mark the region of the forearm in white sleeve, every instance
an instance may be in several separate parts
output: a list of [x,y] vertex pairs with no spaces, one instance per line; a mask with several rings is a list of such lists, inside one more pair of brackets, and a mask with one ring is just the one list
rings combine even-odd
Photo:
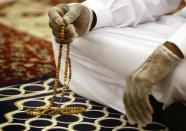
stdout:
[[178,29],[168,40],[168,41],[173,43],[179,48],[182,53],[183,53],[184,57],[186,57],[186,23]]
[[81,4],[85,5],[94,11],[97,17],[97,23],[95,27],[96,28],[110,26],[118,27],[135,26],[139,24],[140,23],[142,23],[155,20],[158,16],[168,13],[176,9],[179,4],[182,0],[87,0]]

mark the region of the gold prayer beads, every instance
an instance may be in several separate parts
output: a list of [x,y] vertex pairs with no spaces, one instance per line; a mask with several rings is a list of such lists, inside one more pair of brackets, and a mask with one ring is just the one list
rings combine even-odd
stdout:
[[[81,113],[85,111],[85,108],[83,107],[60,107],[60,105],[61,101],[65,94],[65,91],[68,87],[69,89],[69,83],[71,79],[72,73],[71,67],[70,52],[70,43],[63,43],[65,39],[64,40],[65,30],[65,24],[63,24],[61,28],[61,41],[62,41],[60,45],[58,58],[58,62],[56,70],[56,75],[53,92],[53,95],[49,105],[47,106],[49,107],[41,107],[34,109],[27,109],[25,112],[26,114],[34,116],[38,116],[46,114],[50,115],[54,114],[58,114],[65,115]],[[62,53],[63,48],[63,44],[67,44],[66,55],[65,65],[64,74],[64,78],[63,80],[64,82],[62,87],[61,98],[60,102],[58,103],[59,105],[59,107],[52,107],[55,101],[55,100],[57,93],[58,84],[59,78],[60,69],[61,65]],[[67,82],[68,79],[68,84]]]

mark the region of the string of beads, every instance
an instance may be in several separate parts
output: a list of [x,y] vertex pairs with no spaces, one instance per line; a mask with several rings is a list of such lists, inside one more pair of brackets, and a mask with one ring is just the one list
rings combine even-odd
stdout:
[[71,60],[69,54],[70,56],[70,43],[67,43],[65,66],[64,73],[64,78],[63,80],[64,82],[62,87],[61,98],[58,104],[58,107],[52,107],[55,101],[55,100],[57,93],[58,84],[59,78],[60,69],[61,65],[62,53],[63,49],[63,45],[66,44],[65,42],[64,44],[65,38],[64,40],[65,32],[65,24],[63,24],[61,28],[61,41],[62,41],[60,45],[58,58],[58,62],[56,70],[56,76],[53,91],[53,95],[49,105],[47,106],[49,107],[41,107],[33,109],[27,109],[25,112],[26,114],[34,116],[38,116],[46,114],[50,115],[55,114],[59,114],[63,115],[74,114],[81,113],[85,111],[85,108],[83,107],[60,107],[62,99],[63,98],[65,94],[65,90],[69,88],[69,83],[71,79],[72,74],[71,65]]

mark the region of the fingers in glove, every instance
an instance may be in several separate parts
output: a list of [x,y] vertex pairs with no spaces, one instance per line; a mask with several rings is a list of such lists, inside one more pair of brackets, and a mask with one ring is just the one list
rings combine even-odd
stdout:
[[[136,87],[134,87],[129,90],[133,89],[132,90],[129,96],[129,97],[131,100],[131,104],[134,112],[133,113],[135,114],[135,118],[140,125],[144,125],[146,124],[146,120],[145,117],[146,119],[146,114],[141,104],[142,102],[143,104],[143,99],[141,96],[140,98],[136,89]],[[131,86],[135,86],[137,85],[133,85]]]
[[145,110],[143,106],[146,104],[144,104],[145,102],[145,97],[136,98],[138,97],[135,98],[138,99],[139,99],[138,104],[139,105],[136,104],[135,108],[136,112],[137,110],[138,112],[141,117],[140,116],[140,121],[138,121],[139,125],[144,126],[149,123],[152,122],[152,118],[151,120],[152,116],[151,115],[153,114],[149,113],[146,109]]
[[[73,33],[69,32],[65,32],[64,38],[67,39],[73,39],[74,35]],[[54,36],[61,38],[61,33],[62,32],[58,31],[53,30],[52,32]]]
[[127,109],[128,111],[128,115],[127,113],[128,117],[128,118],[130,122],[131,123],[135,123],[139,122],[140,118],[139,120],[140,117],[139,115],[135,110],[135,103],[132,101],[134,101],[132,95],[134,93],[133,89],[135,85],[133,81],[132,82],[133,78],[132,80],[133,77],[128,77],[127,79],[125,92],[124,93],[126,97],[125,96],[126,101],[126,105],[129,105],[125,107],[129,109]]
[[126,89],[123,96],[123,101],[125,106],[126,112],[126,113],[128,120],[131,124],[135,124],[136,122],[136,120],[133,114],[130,109],[131,104],[130,106],[129,102],[128,98],[129,100],[128,94],[129,96],[127,89],[126,87]]
[[67,39],[61,40],[61,38],[57,37],[55,37],[55,41],[59,44],[63,43],[64,44],[70,43],[74,40],[72,39]]
[[[50,20],[49,25],[52,29],[52,31],[53,35],[57,37],[61,37],[61,26],[60,26],[55,23],[51,21]],[[65,38],[73,38],[74,36],[74,34],[71,30],[69,26],[66,26],[65,29]]]
[[50,20],[49,23],[49,27],[53,29],[51,30],[59,31],[60,33],[61,29],[61,26]]
[[[144,82],[147,84],[140,85],[147,88],[145,89],[140,91],[136,91],[138,92],[137,96],[138,94],[139,99],[141,99],[141,102],[140,103],[144,111],[144,117],[146,118],[146,122],[148,122],[148,123],[152,121],[152,118],[153,110],[149,100],[149,94],[152,88],[152,83],[147,81]],[[141,88],[137,88],[138,90]]]
[[145,124],[149,123],[152,122],[152,118],[153,110],[149,100],[149,96],[148,98],[149,93],[142,93],[144,94],[140,94],[144,97],[140,98],[144,101],[140,103],[144,111],[144,115],[145,121],[146,123]]
[[[141,108],[140,103],[138,100],[137,95],[136,97],[134,93],[133,95],[133,91],[132,93],[129,93],[128,98],[129,103],[128,101],[129,105],[130,103],[130,110],[132,115],[133,113],[134,118],[132,119],[135,119],[138,124],[143,125],[145,124],[144,115],[142,114],[144,114],[142,110],[142,106]],[[132,96],[134,95],[135,97]]]
[[[135,114],[135,118],[139,124],[139,125],[144,126],[148,123],[152,122],[151,121],[151,116],[152,118],[151,114],[152,115],[147,108],[143,107],[146,105],[145,99],[146,101],[146,94],[142,93],[144,92],[140,90],[140,91],[137,90],[141,88],[142,87],[137,87],[141,84],[137,84],[135,88],[132,88],[132,91],[131,95],[132,93],[131,100],[133,102],[131,102],[133,106],[134,110],[133,108]],[[135,86],[134,84],[133,86]]]
[[[59,25],[54,22],[50,20],[49,23],[49,27],[53,30],[57,32],[60,32],[61,30],[61,25]],[[68,33],[73,35],[72,25],[69,25],[65,26],[65,33]]]
[[136,86],[136,88],[132,88],[132,92],[134,93],[133,100],[137,102],[133,102],[136,103],[137,103],[135,107],[136,111],[137,109],[138,111],[142,116],[142,118],[144,122],[139,122],[139,124],[143,126],[147,124],[148,123],[152,122],[152,116],[153,110],[149,101],[148,97],[150,90],[151,92],[152,87],[152,83],[149,81],[143,80],[143,78],[139,77],[139,73],[142,71],[140,70],[134,74],[133,74],[132,78],[131,76],[132,82],[130,83],[135,83],[137,84],[133,86]]
[[60,15],[63,16],[64,16],[67,11],[68,13],[69,7],[67,4],[59,4],[55,7],[60,10],[59,11],[58,13],[62,14]]
[[65,7],[68,8],[68,6],[66,5],[64,5],[64,11],[63,9],[59,9],[57,6],[53,8],[51,8],[48,14],[49,17],[51,21],[55,22],[56,24],[60,25],[64,24],[64,22],[63,18],[62,18],[65,13],[66,13],[67,9],[65,9]]
[[74,22],[81,14],[81,8],[78,6],[73,6],[73,8],[71,7],[68,12],[63,16],[65,17],[63,17],[65,22],[67,23],[65,24],[70,24]]

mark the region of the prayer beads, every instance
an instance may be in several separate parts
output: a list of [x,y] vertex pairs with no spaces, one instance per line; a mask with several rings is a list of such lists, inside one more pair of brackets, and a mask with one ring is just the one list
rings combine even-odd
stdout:
[[[60,107],[60,104],[65,94],[65,90],[69,88],[69,83],[71,79],[72,73],[71,67],[70,52],[70,43],[64,43],[65,39],[64,40],[65,30],[65,24],[63,24],[61,28],[61,41],[59,49],[58,62],[56,70],[56,75],[53,92],[53,95],[49,105],[47,106],[49,107],[41,107],[34,109],[27,109],[25,112],[26,114],[34,116],[38,116],[46,114],[50,115],[54,114],[58,114],[65,115],[81,113],[85,111],[85,108],[83,107]],[[63,80],[64,82],[62,87],[61,98],[58,104],[58,107],[52,107],[55,101],[55,100],[57,93],[58,84],[59,78],[60,69],[61,65],[62,53],[63,48],[63,44],[67,44],[66,54],[65,67],[64,72],[64,76]],[[68,84],[67,82],[68,79]]]

